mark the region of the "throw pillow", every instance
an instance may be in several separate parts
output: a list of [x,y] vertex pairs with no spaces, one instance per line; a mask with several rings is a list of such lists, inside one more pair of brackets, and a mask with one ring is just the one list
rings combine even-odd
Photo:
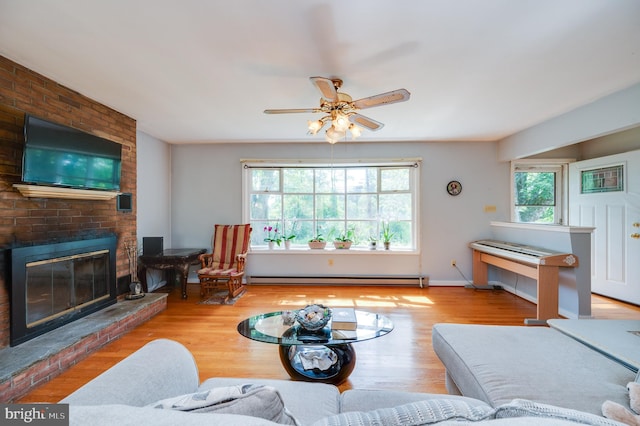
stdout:
[[169,409],[197,413],[218,413],[243,415],[263,418],[277,423],[289,425],[300,425],[286,408],[278,391],[274,388],[269,386],[250,384],[215,388],[208,390],[164,399],[147,406],[160,409]]
[[596,426],[619,426],[620,423],[593,414],[571,409],[563,408],[521,399],[515,399],[509,403],[496,407],[495,418],[533,417],[547,418],[561,420],[571,421],[577,423]]
[[443,421],[452,420],[459,420],[476,421],[491,418],[495,410],[487,406],[472,406],[465,401],[452,399],[431,399],[402,405],[391,408],[383,408],[366,412],[347,412],[324,418],[316,422],[312,426],[412,426],[436,424]]

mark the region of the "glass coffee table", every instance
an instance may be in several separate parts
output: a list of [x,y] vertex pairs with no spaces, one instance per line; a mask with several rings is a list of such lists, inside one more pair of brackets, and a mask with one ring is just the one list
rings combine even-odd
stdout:
[[323,329],[316,331],[309,331],[304,329],[296,322],[291,325],[285,325],[286,318],[282,315],[283,311],[267,313],[251,317],[239,323],[237,329],[240,334],[250,339],[266,343],[278,344],[281,363],[285,369],[293,379],[338,384],[345,380],[354,369],[356,360],[356,352],[351,344],[383,336],[393,331],[393,324],[390,319],[382,315],[365,311],[356,310],[357,326],[355,330],[332,330],[331,321]]

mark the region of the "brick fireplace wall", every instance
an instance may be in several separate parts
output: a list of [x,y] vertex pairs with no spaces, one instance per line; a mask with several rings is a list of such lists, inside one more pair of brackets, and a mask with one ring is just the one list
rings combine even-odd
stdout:
[[[7,248],[97,237],[113,233],[118,236],[116,277],[129,276],[129,262],[124,248],[125,242],[136,242],[136,124],[135,120],[63,86],[0,55],[0,250],[2,254],[0,258],[0,349],[9,346],[10,306]],[[116,198],[106,201],[40,198],[25,198],[11,185],[21,182],[21,165],[24,142],[23,127],[25,113],[90,133],[122,144],[121,192],[131,192],[133,199],[133,212],[118,212],[116,206]]]

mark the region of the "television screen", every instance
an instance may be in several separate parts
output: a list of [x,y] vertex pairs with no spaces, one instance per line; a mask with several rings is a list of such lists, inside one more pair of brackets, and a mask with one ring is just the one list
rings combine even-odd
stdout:
[[25,183],[49,185],[86,189],[115,190],[120,190],[121,158],[122,145],[72,128],[27,115],[25,119],[25,147],[23,157],[22,179]]

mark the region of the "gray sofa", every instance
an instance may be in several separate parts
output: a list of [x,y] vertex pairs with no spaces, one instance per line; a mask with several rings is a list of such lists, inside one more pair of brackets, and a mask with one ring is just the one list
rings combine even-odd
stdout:
[[218,425],[231,426],[274,425],[279,423],[317,426],[328,425],[398,425],[406,426],[426,424],[557,425],[591,424],[602,425],[619,425],[600,416],[538,404],[522,400],[510,401],[495,408],[481,400],[462,396],[375,390],[348,390],[341,394],[335,386],[326,384],[276,380],[225,378],[212,378],[199,383],[198,370],[192,355],[185,347],[175,341],[160,339],[151,342],[59,402],[69,404],[70,425]]
[[[450,394],[463,395],[481,400],[494,407],[508,402],[515,398],[520,398],[601,415],[601,405],[608,399],[629,408],[629,398],[626,384],[636,379],[636,373],[630,368],[614,360],[613,353],[607,353],[605,346],[595,351],[596,334],[587,344],[558,330],[568,321],[580,321],[583,329],[597,329],[600,320],[553,320],[550,327],[497,326],[462,324],[437,324],[433,326],[432,339],[433,349],[446,368],[446,387]],[[640,355],[640,336],[636,348],[630,350]],[[606,341],[607,335],[600,340]]]

